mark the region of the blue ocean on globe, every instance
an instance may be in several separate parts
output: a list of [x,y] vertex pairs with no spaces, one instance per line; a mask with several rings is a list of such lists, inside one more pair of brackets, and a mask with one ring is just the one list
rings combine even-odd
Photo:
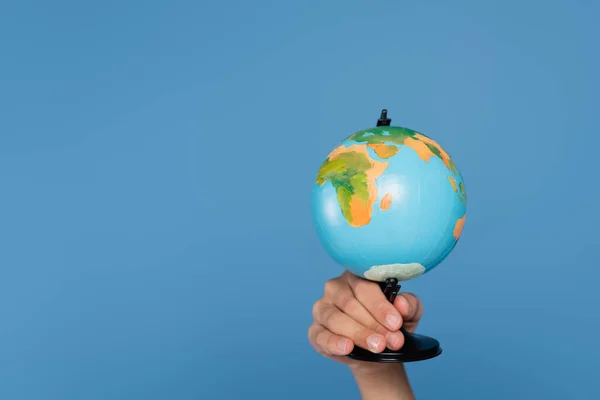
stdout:
[[458,241],[465,223],[467,196],[462,176],[451,158],[435,141],[424,135],[406,128],[385,126],[364,130],[350,136],[332,151],[320,168],[311,196],[311,210],[316,231],[327,253],[337,262],[356,275],[375,281],[384,281],[388,278],[395,278],[401,281],[414,278],[433,269],[447,257]]

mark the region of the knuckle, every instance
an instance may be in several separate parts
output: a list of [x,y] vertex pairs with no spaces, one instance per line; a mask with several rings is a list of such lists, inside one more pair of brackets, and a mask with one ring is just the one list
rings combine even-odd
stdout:
[[397,314],[397,311],[389,301],[376,299],[371,302],[367,307],[368,311],[372,314],[379,323],[385,323],[386,317],[390,314]]
[[366,281],[361,279],[357,277],[353,277],[350,281],[350,284],[352,288],[355,292],[359,292],[363,290],[364,290],[366,282]]
[[376,312],[382,316],[387,313],[393,310],[390,309],[393,307],[389,301],[379,300],[375,300],[372,305],[373,309],[372,311]]
[[310,343],[314,346],[315,332],[315,327],[316,326],[312,325],[308,328],[307,332],[307,336]]
[[337,307],[327,306],[322,309],[321,314],[323,325],[328,326],[330,326],[333,321],[333,320],[337,313]]
[[322,330],[318,332],[315,337],[315,342],[321,347],[323,347],[323,344],[327,342],[327,335],[326,331]]
[[326,331],[323,330],[317,333],[315,343],[316,341],[315,348],[319,353],[327,355],[331,354],[328,347],[329,347],[329,343],[331,342],[331,335],[326,332]]
[[312,313],[312,315],[314,320],[318,320],[321,308],[322,308],[322,301],[321,299],[317,301],[313,304]]
[[316,326],[312,326],[309,330],[309,341],[311,345],[316,352],[321,353],[322,351],[322,347],[319,343],[319,337],[320,333]]
[[335,282],[334,280],[327,280],[324,286],[324,293],[326,296],[329,295],[334,292]]
[[367,339],[370,335],[374,333],[374,332],[369,329],[360,327],[362,328],[357,329],[354,334],[354,338],[355,340],[360,342],[362,345],[367,344]]
[[339,338],[333,335],[330,335],[327,340],[327,349],[330,353],[334,354],[332,353],[336,352]]
[[370,330],[384,336],[388,334],[389,332],[389,330],[379,323],[375,321],[366,327],[370,329]]
[[347,313],[351,313],[357,309],[359,305],[359,304],[358,300],[354,297],[352,293],[347,293],[341,296],[340,295],[339,303],[340,309]]

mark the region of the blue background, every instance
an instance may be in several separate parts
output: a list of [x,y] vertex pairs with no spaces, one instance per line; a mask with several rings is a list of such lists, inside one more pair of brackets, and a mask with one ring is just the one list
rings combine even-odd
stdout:
[[159,1],[51,2],[22,0],[1,2],[0,19],[0,399],[331,399],[359,397],[351,376],[345,368],[315,354],[305,339],[313,302],[321,295],[325,280],[342,272],[324,252],[312,226],[309,203],[313,179],[323,158],[343,137],[374,124],[381,108],[387,107],[394,124],[410,127],[433,137],[452,155],[464,176],[469,197],[468,220],[459,246],[437,270],[404,286],[422,297],[426,310],[420,331],[439,338],[446,352],[439,358],[407,367],[418,398],[507,399],[597,399],[598,349],[594,346],[600,333],[598,247],[598,109],[600,101],[598,5],[580,1],[424,2],[392,1]]

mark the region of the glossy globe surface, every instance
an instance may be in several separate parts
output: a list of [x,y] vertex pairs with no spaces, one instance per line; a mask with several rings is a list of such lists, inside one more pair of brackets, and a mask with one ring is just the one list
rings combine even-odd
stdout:
[[462,176],[451,157],[431,138],[410,129],[399,127],[382,126],[361,131],[348,137],[330,153],[319,169],[311,197],[312,216],[319,237],[328,254],[337,262],[356,275],[375,281],[384,281],[388,278],[395,278],[402,281],[414,278],[436,267],[448,256],[460,238],[465,223],[467,196]]

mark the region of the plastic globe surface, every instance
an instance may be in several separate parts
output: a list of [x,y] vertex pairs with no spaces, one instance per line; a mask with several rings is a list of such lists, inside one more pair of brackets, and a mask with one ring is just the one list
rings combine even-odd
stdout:
[[361,131],[350,136],[331,152],[319,169],[311,198],[312,217],[319,237],[328,254],[337,262],[353,273],[369,280],[383,282],[390,277],[403,281],[414,278],[433,269],[445,259],[459,240],[465,223],[467,197],[462,176],[451,158],[435,141],[424,135],[406,128],[382,126]]

